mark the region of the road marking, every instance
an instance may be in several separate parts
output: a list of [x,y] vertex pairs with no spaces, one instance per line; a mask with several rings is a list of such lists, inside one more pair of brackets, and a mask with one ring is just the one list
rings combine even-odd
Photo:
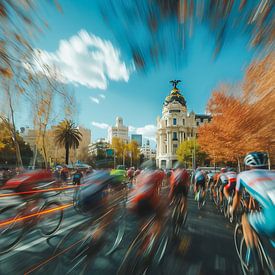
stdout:
[[222,272],[223,274],[225,271],[225,258],[222,257],[218,255],[216,255],[215,260],[215,269]]

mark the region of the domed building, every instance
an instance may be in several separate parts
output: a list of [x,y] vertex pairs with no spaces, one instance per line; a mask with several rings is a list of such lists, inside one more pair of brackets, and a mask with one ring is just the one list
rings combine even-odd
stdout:
[[180,81],[179,80],[175,80],[170,82],[173,84],[173,88],[170,93],[165,99],[164,104],[163,102],[162,117],[157,117],[157,133],[156,140],[157,144],[156,157],[156,163],[159,168],[164,168],[168,169],[173,167],[174,163],[177,161],[177,157],[176,152],[181,142],[191,138],[196,137],[197,133],[197,128],[202,124],[210,121],[211,117],[208,115],[196,115],[193,111],[188,114],[187,109],[186,101],[177,86]]

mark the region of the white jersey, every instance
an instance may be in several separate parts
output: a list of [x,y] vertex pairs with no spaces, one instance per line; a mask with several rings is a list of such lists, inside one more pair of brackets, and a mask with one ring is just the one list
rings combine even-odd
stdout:
[[242,190],[242,188],[245,188],[249,194],[253,197],[265,208],[275,207],[275,171],[266,170],[260,169],[255,169],[247,171],[241,172],[237,177],[236,191]]

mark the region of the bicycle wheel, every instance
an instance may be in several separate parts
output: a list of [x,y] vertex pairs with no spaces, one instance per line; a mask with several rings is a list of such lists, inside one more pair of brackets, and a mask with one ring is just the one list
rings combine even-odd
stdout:
[[274,266],[271,259],[264,248],[260,239],[259,237],[258,241],[259,247],[258,245],[258,250],[262,265],[264,273],[262,274],[273,275],[275,274],[275,271]]
[[182,203],[183,204],[182,200],[179,200],[176,205],[177,206],[173,209],[172,218],[172,224],[173,230],[172,232],[174,237],[179,237],[182,229],[186,221],[187,216],[187,212],[186,209],[184,213],[183,214],[181,210],[183,207]]
[[226,199],[224,196],[223,201],[223,213],[225,218],[229,218],[228,211],[228,204]]
[[240,248],[240,257],[242,270],[245,275],[264,274],[262,267],[261,262],[260,256],[257,249],[254,249],[252,250],[246,247],[244,236],[241,241]]
[[19,243],[23,236],[25,231],[24,223],[23,220],[19,220],[20,216],[20,209],[18,212],[18,208],[14,206],[10,206],[4,208],[0,210],[0,215],[1,219],[0,224],[0,254],[7,253]]
[[234,234],[234,242],[236,251],[239,258],[241,261],[240,251],[240,247],[241,241],[243,237],[242,223],[241,225],[241,223],[237,223],[235,227]]
[[[59,266],[57,266],[59,273],[67,274],[79,268],[80,264],[82,265],[84,260],[87,258],[87,255],[91,254],[92,240],[92,233],[91,235],[92,227],[92,222],[91,220],[74,228],[65,235],[60,241],[55,248],[54,255],[59,255],[60,260],[58,262]],[[85,262],[83,266],[86,266]],[[66,273],[64,270],[65,267]]]
[[137,236],[128,249],[122,262],[117,272],[117,275],[132,274],[138,275],[145,274],[153,261],[153,257],[152,252],[156,240],[149,230],[153,223],[153,219],[147,223],[147,224],[141,231]]
[[56,201],[51,201],[53,202],[46,202],[39,211],[44,213],[39,215],[39,225],[40,233],[45,236],[49,236],[55,233],[59,228],[63,219],[63,209],[59,209],[59,207],[63,205],[61,203]]

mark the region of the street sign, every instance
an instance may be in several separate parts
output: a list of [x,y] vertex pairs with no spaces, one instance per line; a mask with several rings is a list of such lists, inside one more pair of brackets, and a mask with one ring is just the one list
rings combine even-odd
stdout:
[[106,156],[109,157],[113,157],[114,155],[114,150],[112,149],[106,149]]

